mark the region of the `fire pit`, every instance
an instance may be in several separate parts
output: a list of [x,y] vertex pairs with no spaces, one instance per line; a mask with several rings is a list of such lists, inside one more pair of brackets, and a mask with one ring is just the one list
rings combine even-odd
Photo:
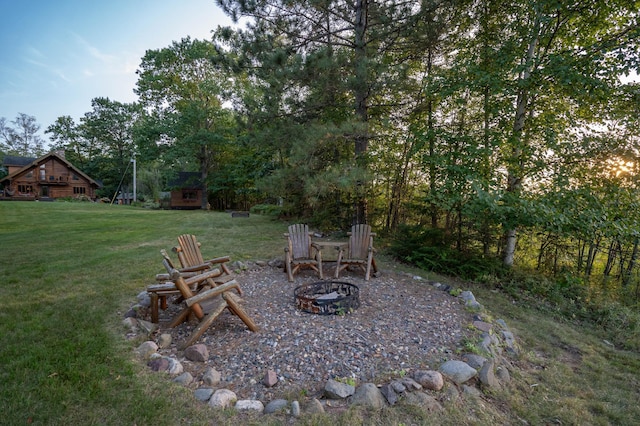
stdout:
[[296,307],[304,312],[323,315],[342,314],[348,313],[356,309],[360,306],[359,295],[359,288],[355,285],[346,282],[332,281],[322,281],[300,286],[295,289],[294,292]]

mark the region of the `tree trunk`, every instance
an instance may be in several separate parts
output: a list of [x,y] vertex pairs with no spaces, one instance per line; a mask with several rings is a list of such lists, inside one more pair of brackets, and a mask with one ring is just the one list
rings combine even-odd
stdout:
[[[356,102],[355,111],[356,115],[362,126],[355,139],[355,155],[358,165],[366,169],[366,153],[368,149],[369,136],[368,133],[368,84],[367,58],[365,34],[367,26],[368,4],[368,0],[357,0],[355,10],[356,15],[355,24],[355,71],[354,97]],[[354,219],[354,223],[367,223],[367,206],[366,193],[367,186],[366,182],[358,182],[356,190],[357,198],[355,204]]]
[[[517,98],[515,116],[511,140],[511,156],[508,166],[507,187],[506,189],[508,193],[515,194],[515,199],[518,195],[521,189],[524,172],[523,167],[523,152],[522,145],[525,141],[523,136],[528,108],[530,90],[527,86],[534,68],[534,59],[539,37],[540,25],[540,18],[537,14],[535,21],[523,66],[523,70],[519,79],[519,84],[520,88]],[[515,223],[506,225],[508,226],[505,232],[505,249],[504,253],[503,264],[508,267],[512,267],[515,254],[517,234]]]

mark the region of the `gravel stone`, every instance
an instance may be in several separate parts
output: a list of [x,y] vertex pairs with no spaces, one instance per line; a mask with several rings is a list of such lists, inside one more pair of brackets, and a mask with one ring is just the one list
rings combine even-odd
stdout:
[[[239,399],[273,400],[295,392],[305,392],[311,397],[320,398],[329,379],[354,378],[356,383],[377,382],[390,371],[401,371],[419,366],[439,364],[445,354],[456,349],[462,339],[471,333],[468,326],[473,322],[472,314],[464,309],[464,301],[438,289],[426,280],[418,281],[409,276],[386,271],[381,277],[364,281],[362,274],[355,271],[345,271],[338,280],[359,286],[360,308],[345,315],[316,315],[302,312],[296,308],[293,294],[295,287],[320,281],[315,273],[305,270],[296,275],[295,282],[289,283],[282,269],[268,266],[244,271],[235,276],[243,292],[241,305],[261,330],[252,333],[239,318],[226,310],[213,323],[197,342],[208,348],[207,365],[215,366],[224,376],[224,386],[232,387]],[[173,335],[171,346],[160,351],[164,354],[175,353],[198,323],[191,321],[172,329],[165,328],[160,331]],[[169,303],[169,309],[160,311],[160,323],[172,320],[182,306]],[[275,371],[279,379],[278,385],[267,389],[261,381],[267,370]],[[194,363],[184,366],[195,377],[202,377],[202,367]],[[324,272],[328,278],[333,272],[330,262]]]

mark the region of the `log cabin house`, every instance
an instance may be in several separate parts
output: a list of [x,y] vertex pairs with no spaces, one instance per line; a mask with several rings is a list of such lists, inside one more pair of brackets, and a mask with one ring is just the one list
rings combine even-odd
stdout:
[[177,178],[167,184],[171,188],[170,197],[170,209],[198,209],[202,208],[202,199],[205,195],[202,186],[200,173],[196,172],[179,172]]
[[7,168],[8,175],[0,180],[0,188],[2,188],[2,199],[9,200],[53,200],[59,198],[83,198],[96,199],[96,191],[101,185],[65,159],[63,152],[53,152],[37,158],[6,156],[2,164]]

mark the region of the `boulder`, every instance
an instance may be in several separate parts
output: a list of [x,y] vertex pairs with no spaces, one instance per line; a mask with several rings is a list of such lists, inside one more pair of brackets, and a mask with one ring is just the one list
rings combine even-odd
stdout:
[[439,371],[445,376],[457,384],[461,384],[469,380],[477,375],[477,370],[476,370],[464,362],[457,360],[449,360],[440,366]]
[[324,393],[325,397],[329,399],[343,399],[349,397],[355,393],[355,387],[351,385],[347,384],[331,379],[329,379],[325,386]]
[[352,397],[350,403],[353,405],[363,406],[378,410],[384,408],[387,404],[386,400],[382,393],[374,383],[365,383],[358,387]]
[[208,350],[206,345],[202,344],[198,344],[187,347],[183,353],[187,359],[191,361],[198,362],[205,362],[208,360],[209,356]]
[[217,389],[213,394],[209,400],[209,405],[214,408],[227,408],[232,406],[237,400],[237,396],[233,391],[226,389]]

